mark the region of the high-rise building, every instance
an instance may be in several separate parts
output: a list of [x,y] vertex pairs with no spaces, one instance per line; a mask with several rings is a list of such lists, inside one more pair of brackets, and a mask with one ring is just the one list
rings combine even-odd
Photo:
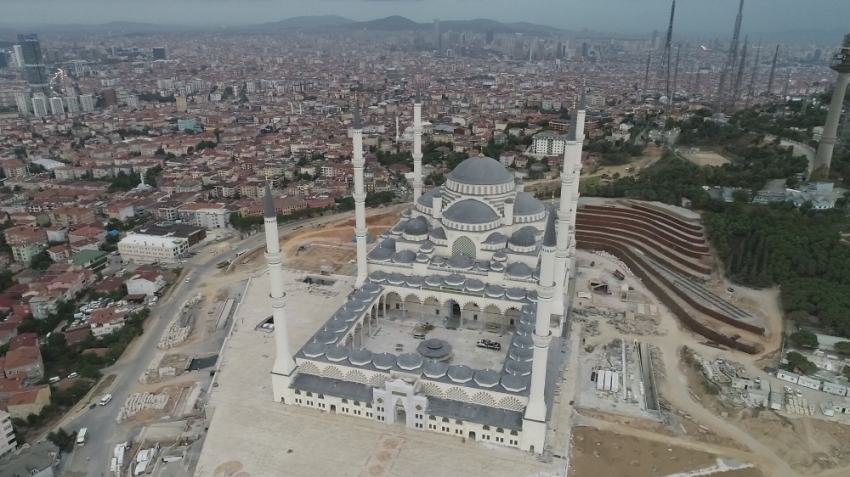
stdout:
[[21,48],[22,60],[25,78],[29,84],[32,92],[35,93],[39,92],[45,95],[49,95],[49,81],[39,41],[37,35],[33,34],[27,35],[18,35],[18,40]]
[[181,95],[177,95],[175,96],[176,102],[176,107],[178,112],[186,112],[188,108],[187,101],[186,97]]
[[166,58],[166,51],[165,47],[155,47],[152,49],[153,59],[156,60],[165,60]]
[[36,117],[42,117],[47,116],[48,112],[48,101],[47,97],[42,94],[37,94],[32,98],[33,112]]
[[118,106],[118,100],[116,91],[112,88],[103,91],[103,97],[105,106]]
[[52,97],[49,99],[51,114],[56,115],[60,115],[65,113],[62,98],[58,97]]
[[23,56],[22,49],[21,45],[13,45],[12,57],[13,61],[15,67],[19,68],[23,68]]
[[67,105],[67,109],[68,113],[76,113],[80,111],[80,107],[79,102],[77,96],[73,95],[70,95],[65,97],[65,104]]
[[9,64],[6,51],[2,50],[0,50],[0,68],[6,68],[10,65]]
[[91,112],[95,110],[96,101],[92,94],[86,94],[79,97],[80,105],[82,111],[87,112]]
[[30,110],[31,110],[30,105],[30,93],[20,92],[16,92],[14,96],[16,105],[20,113],[25,114],[29,114]]

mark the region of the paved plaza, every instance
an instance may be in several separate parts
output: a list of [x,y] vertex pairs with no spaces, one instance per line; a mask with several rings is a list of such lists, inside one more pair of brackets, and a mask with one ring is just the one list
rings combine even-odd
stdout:
[[[477,475],[514,477],[563,475],[565,461],[556,458],[549,463],[540,462],[539,456],[513,449],[427,432],[305,408],[275,403],[272,398],[270,373],[275,353],[273,334],[255,330],[256,324],[270,315],[268,275],[264,274],[252,279],[244,301],[237,312],[234,332],[226,345],[218,381],[210,400],[211,424],[195,475],[207,477],[325,476],[342,477],[388,476],[409,477]],[[290,335],[293,351],[299,349],[319,327],[344,301],[353,284],[353,278],[342,277],[331,287],[305,285],[299,281],[306,274],[284,270]]]

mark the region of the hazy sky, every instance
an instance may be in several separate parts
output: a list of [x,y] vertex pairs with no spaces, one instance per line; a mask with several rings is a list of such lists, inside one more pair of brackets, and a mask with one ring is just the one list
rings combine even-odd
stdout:
[[[301,15],[335,14],[357,20],[369,20],[397,14],[422,22],[435,19],[463,19],[486,18],[502,21],[525,21],[549,25],[570,30],[613,31],[627,33],[643,33],[666,29],[671,0],[167,0],[2,0],[0,22],[6,26],[20,26],[39,23],[99,23],[111,21],[129,21],[171,24],[240,25],[278,20]],[[845,29],[850,33],[850,0],[746,0],[742,31],[752,33],[820,29],[824,30]],[[677,0],[676,32],[683,36],[696,35],[731,36],[739,0]]]

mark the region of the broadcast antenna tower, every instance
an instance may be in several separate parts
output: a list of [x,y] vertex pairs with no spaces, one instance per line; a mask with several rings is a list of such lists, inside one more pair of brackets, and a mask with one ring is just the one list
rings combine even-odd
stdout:
[[715,109],[719,109],[723,103],[725,83],[730,70],[735,68],[737,61],[738,46],[744,0],[740,0],[739,8],[737,16],[732,40],[727,60],[722,71],[718,87],[717,94],[715,101]]
[[745,104],[745,108],[749,108],[751,100],[755,93],[755,82],[758,66],[760,56],[761,44],[761,40],[760,40],[756,51],[756,55],[754,60],[752,72],[751,79]]
[[733,94],[731,100],[731,109],[734,111],[740,96],[742,85],[744,72],[746,67],[746,60],[748,41],[748,37],[745,37],[745,41],[742,48],[740,64],[737,73],[733,89]]
[[664,53],[662,59],[662,72],[666,71],[665,94],[667,99],[665,107],[665,130],[666,132],[669,121],[669,112],[672,99],[671,96],[671,46],[676,2],[673,0],[671,7],[670,21],[669,22],[665,45]]
[[767,96],[770,97],[773,92],[773,86],[775,78],[775,74],[777,61],[779,49],[779,45],[777,45],[775,51],[770,72],[767,90]]

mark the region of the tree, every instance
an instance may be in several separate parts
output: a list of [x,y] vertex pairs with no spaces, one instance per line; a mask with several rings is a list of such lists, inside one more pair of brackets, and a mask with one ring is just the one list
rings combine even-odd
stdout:
[[46,270],[50,265],[54,263],[49,254],[45,249],[39,253],[32,257],[30,264],[30,268],[37,270]]
[[805,375],[810,375],[817,371],[817,366],[799,353],[795,352],[790,352],[786,354],[786,359],[788,362],[787,369],[793,372],[796,372]]
[[819,345],[817,337],[813,332],[806,330],[799,330],[794,332],[789,335],[789,339],[792,343],[801,348],[815,349]]
[[842,341],[834,344],[833,346],[836,352],[843,354],[850,354],[850,342],[846,341]]
[[68,433],[63,428],[59,428],[56,432],[52,432],[48,434],[47,439],[55,445],[62,451],[67,452],[71,452],[75,444],[76,433]]

